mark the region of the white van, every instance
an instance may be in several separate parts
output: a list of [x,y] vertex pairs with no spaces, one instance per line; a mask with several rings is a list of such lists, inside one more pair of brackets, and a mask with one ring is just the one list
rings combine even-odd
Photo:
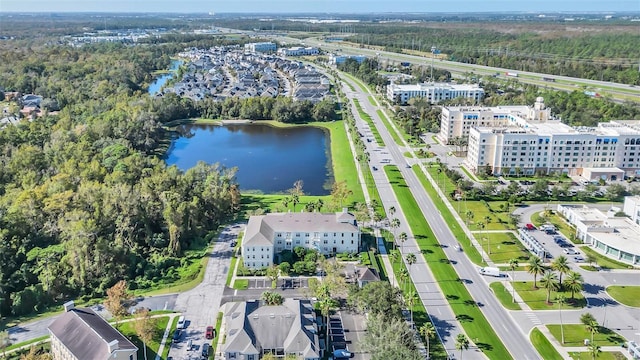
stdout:
[[184,316],[180,316],[178,320],[177,327],[177,329],[184,329],[186,324],[185,318]]

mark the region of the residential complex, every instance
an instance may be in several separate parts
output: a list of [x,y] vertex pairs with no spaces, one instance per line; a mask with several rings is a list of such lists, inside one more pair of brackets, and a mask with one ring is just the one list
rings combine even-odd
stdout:
[[64,304],[65,312],[57,318],[53,322],[48,328],[51,338],[51,355],[53,360],[105,360],[109,359],[120,360],[132,360],[137,359],[137,347],[123,335],[92,310],[88,308],[75,308],[73,301]]
[[277,47],[275,43],[269,42],[260,42],[258,43],[249,43],[244,45],[244,47],[245,51],[253,53],[269,53],[276,52]]
[[391,101],[405,106],[411,98],[417,97],[427,99],[430,103],[434,104],[444,100],[448,100],[458,98],[463,98],[470,99],[475,102],[480,102],[484,97],[484,90],[476,84],[471,85],[467,84],[435,83],[427,83],[408,85],[391,84],[387,86],[387,98]]
[[[592,248],[606,256],[631,265],[636,265],[640,263],[640,225],[626,217],[616,217],[615,214],[621,209],[617,208],[613,208],[606,214],[597,209],[589,207],[585,205],[567,205],[559,204],[557,208],[558,212],[564,216],[570,224],[576,227],[576,237],[592,247]],[[631,200],[628,196],[625,200],[625,208],[628,201],[636,201],[636,205],[639,199]]]
[[250,217],[242,242],[242,254],[244,266],[254,269],[264,268],[272,265],[277,254],[285,250],[291,250],[299,246],[316,250],[323,254],[356,253],[360,247],[360,232],[354,215],[343,208],[343,212],[331,213],[302,212],[296,213],[272,213],[264,215]]
[[329,58],[329,63],[335,65],[337,65],[343,63],[349,59],[352,59],[359,63],[362,63],[367,57],[363,55],[335,55],[331,54]]
[[238,302],[227,303],[225,307],[226,339],[222,348],[225,358],[231,360],[258,360],[265,354],[270,352],[279,357],[291,354],[305,360],[313,360],[320,359],[322,355],[319,344],[317,321],[313,307],[309,300],[303,300],[285,299],[282,305],[269,306],[262,304],[258,301]]
[[475,173],[481,169],[488,170],[494,174],[513,174],[518,173],[529,175],[540,173],[546,174],[557,172],[583,176],[589,180],[619,180],[626,176],[640,176],[640,120],[626,120],[601,123],[596,127],[574,127],[564,124],[558,119],[554,118],[545,106],[543,98],[539,97],[533,107],[523,106],[482,107],[443,107],[439,139],[445,143],[451,143],[458,138],[468,141],[468,151],[465,165]]

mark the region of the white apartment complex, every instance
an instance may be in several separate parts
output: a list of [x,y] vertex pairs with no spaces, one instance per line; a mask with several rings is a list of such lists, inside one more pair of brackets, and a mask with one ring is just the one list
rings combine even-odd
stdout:
[[315,47],[293,47],[289,48],[282,48],[278,50],[278,54],[284,56],[301,56],[318,55],[319,53],[319,49]]
[[543,98],[537,98],[534,107],[520,106],[511,106],[490,108],[448,107],[443,109],[439,139],[446,143],[457,137],[468,137],[468,151],[465,165],[475,173],[482,167],[489,167],[494,174],[513,174],[517,172],[527,175],[542,173],[562,172],[571,175],[581,175],[591,180],[601,179],[608,180],[619,180],[624,176],[640,176],[640,120],[613,121],[600,124],[596,127],[571,127],[552,117],[549,110],[545,108]]
[[291,250],[299,246],[316,250],[325,255],[348,252],[353,253],[357,252],[360,246],[361,235],[354,215],[343,208],[343,212],[331,213],[302,212],[298,213],[272,213],[264,215],[250,217],[241,245],[244,266],[253,269],[258,269],[271,266],[274,262],[275,255],[285,250]]
[[275,52],[277,48],[275,43],[269,42],[260,42],[258,43],[249,43],[244,45],[244,47],[245,51],[255,53],[259,52],[264,53],[270,53]]
[[416,97],[425,98],[431,103],[434,104],[444,100],[448,100],[458,98],[466,98],[478,102],[482,100],[484,96],[484,89],[475,84],[462,84],[440,83],[426,83],[410,85],[400,85],[391,83],[387,88],[387,96],[388,100],[404,105],[412,98]]
[[329,58],[329,63],[333,65],[337,65],[345,62],[349,59],[352,59],[359,63],[362,63],[367,57],[363,55],[337,55],[331,54]]

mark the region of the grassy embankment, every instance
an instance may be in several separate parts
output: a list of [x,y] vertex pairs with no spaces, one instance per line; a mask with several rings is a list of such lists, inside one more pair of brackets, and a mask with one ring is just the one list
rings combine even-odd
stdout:
[[468,336],[490,359],[511,359],[511,355],[500,340],[459,277],[444,252],[425,219],[420,208],[396,166],[385,166],[385,171],[401,206],[413,234],[418,244],[422,254],[430,268],[442,292],[447,298],[452,309]]

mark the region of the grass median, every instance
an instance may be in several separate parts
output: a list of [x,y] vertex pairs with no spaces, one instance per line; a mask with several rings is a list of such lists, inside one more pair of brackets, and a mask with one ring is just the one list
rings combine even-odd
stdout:
[[627,306],[634,307],[640,307],[640,286],[607,286],[606,291],[612,298],[621,303]]
[[542,332],[539,329],[535,328],[530,332],[530,339],[533,345],[544,360],[563,360],[563,358],[554,347]]
[[443,250],[424,217],[421,210],[401,174],[396,166],[385,166],[385,170],[399,203],[426,262],[429,266],[442,292],[446,297],[457,319],[461,324],[469,338],[491,359],[512,359],[511,355],[498,337],[459,277],[454,268],[449,261]]
[[467,257],[474,263],[477,265],[484,265],[482,257],[478,251],[470,242],[463,229],[457,226],[457,222],[453,215],[435,189],[431,185],[426,176],[419,167],[414,167],[414,170],[424,189],[432,200],[446,223],[450,225],[450,229],[466,253]]
[[352,99],[355,105],[359,115],[363,120],[367,122],[376,142],[378,146],[385,146],[384,142],[381,136],[369,114],[365,112],[357,99]]
[[[565,341],[563,346],[568,347],[583,347],[585,339],[591,339],[591,334],[583,324],[564,324],[563,327]],[[610,329],[599,326],[598,328],[598,332],[594,334],[593,339],[595,343],[601,346],[619,346],[620,344],[625,342],[625,339],[617,333]],[[560,342],[562,337],[562,333],[559,324],[548,324],[547,327],[553,336]]]

